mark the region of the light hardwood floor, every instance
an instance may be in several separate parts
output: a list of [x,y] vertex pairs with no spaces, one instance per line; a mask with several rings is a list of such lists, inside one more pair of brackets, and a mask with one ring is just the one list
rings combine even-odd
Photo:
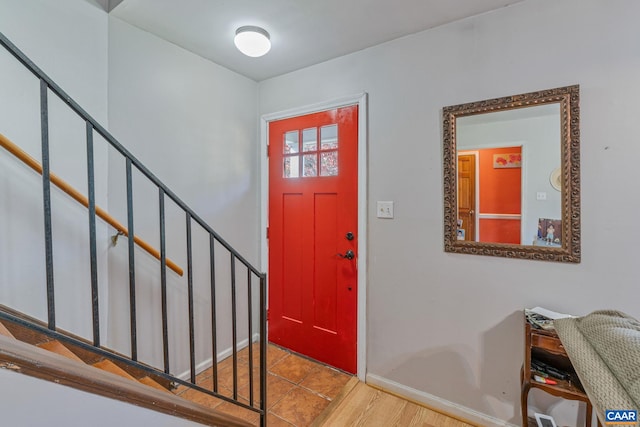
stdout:
[[[419,405],[367,385],[356,378],[295,354],[285,349],[269,344],[267,351],[268,381],[268,407],[267,426],[272,427],[466,427],[478,427],[441,414]],[[258,414],[184,387],[179,387],[175,393],[189,400],[248,421],[256,426],[260,425]],[[238,395],[246,403],[249,396],[248,353],[246,348],[238,353]],[[232,357],[218,363],[218,391],[225,396],[232,396]],[[213,371],[209,369],[197,375],[197,384],[210,390],[213,385]],[[259,393],[254,389],[254,397]]]
[[358,426],[375,427],[474,427],[476,426],[452,418],[369,386],[353,378],[347,385],[343,391],[343,395],[336,398],[323,414],[311,425],[314,427],[354,427]]

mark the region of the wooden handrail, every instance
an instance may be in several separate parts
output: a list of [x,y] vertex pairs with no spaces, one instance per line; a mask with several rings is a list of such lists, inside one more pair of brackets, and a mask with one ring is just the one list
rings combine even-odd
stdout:
[[[40,174],[42,174],[42,165],[36,160],[11,141],[5,136],[0,133],[0,145],[28,166]],[[59,188],[82,205],[88,208],[89,204],[88,198],[79,192],[69,184],[53,173],[50,173],[50,181]],[[126,236],[129,236],[127,228],[101,208],[96,205],[96,215],[102,219],[114,228]],[[162,259],[161,258],[160,252],[148,243],[139,237],[134,235],[134,242],[158,260]],[[183,276],[183,269],[167,257],[166,262],[167,267],[168,267],[179,275]]]

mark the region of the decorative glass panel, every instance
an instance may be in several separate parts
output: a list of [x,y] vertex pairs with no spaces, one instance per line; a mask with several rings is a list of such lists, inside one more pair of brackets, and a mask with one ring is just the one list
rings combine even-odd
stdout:
[[334,149],[338,149],[338,126],[334,124],[334,125],[325,126],[321,128],[321,150]]
[[311,128],[303,130],[303,152],[313,151],[317,151],[317,128]]
[[291,157],[285,157],[283,160],[283,174],[284,178],[299,178],[299,156],[293,156]]
[[330,152],[325,152],[321,153],[321,176],[338,176],[338,151],[332,151]]
[[317,154],[307,154],[303,156],[304,158],[304,162],[303,177],[313,177],[317,176]]
[[299,153],[299,131],[290,131],[285,134],[284,143],[284,154]]

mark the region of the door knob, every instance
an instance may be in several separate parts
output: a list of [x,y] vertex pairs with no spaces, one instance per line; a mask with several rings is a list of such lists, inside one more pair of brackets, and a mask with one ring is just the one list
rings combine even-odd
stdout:
[[347,250],[345,254],[336,254],[342,258],[345,258],[351,260],[355,257],[353,250]]

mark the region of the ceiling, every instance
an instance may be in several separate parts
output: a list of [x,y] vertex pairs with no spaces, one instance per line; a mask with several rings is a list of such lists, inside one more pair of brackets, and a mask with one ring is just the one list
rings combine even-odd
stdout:
[[[269,0],[105,0],[112,15],[227,68],[258,81],[299,69],[433,27],[517,3],[524,0]],[[261,26],[271,34],[272,50],[262,58],[249,58],[237,51],[233,43],[236,28],[246,25]]]

